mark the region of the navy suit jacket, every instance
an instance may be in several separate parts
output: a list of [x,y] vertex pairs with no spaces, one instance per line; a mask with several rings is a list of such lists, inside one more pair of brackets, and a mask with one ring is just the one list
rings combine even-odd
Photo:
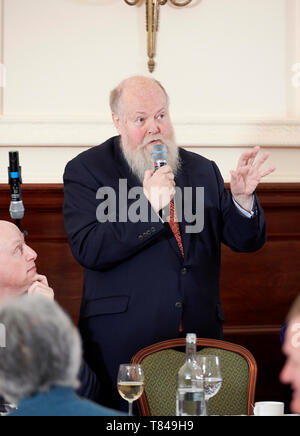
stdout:
[[[115,190],[118,206],[119,179],[127,179],[128,189],[141,184],[130,170],[121,151],[119,137],[115,137],[79,155],[66,166],[64,177],[65,189],[64,216],[66,230],[73,255],[85,269],[84,288],[80,319],[80,328],[83,338],[87,363],[102,381],[101,387],[115,387],[119,363],[127,363],[138,350],[156,342],[178,337],[179,326],[182,319],[184,333],[193,332],[199,337],[222,338],[222,324],[224,320],[219,294],[221,247],[222,242],[238,252],[249,252],[257,250],[264,244],[266,236],[264,215],[256,197],[255,216],[250,219],[242,215],[233,203],[231,193],[225,189],[223,180],[216,164],[197,154],[180,149],[181,168],[176,178],[176,187],[204,187],[205,203],[203,232],[194,234],[187,233],[185,219],[180,225],[185,257],[183,258],[169,225],[153,219],[149,203],[148,222],[114,222],[98,223],[95,212],[101,201],[96,199],[97,190],[102,187],[111,187]],[[128,208],[135,201],[129,199]]]
[[7,412],[6,411],[4,398],[0,396],[0,414],[3,413]]
[[[92,371],[85,361],[83,361],[80,369],[78,378],[80,382],[80,386],[76,392],[79,397],[83,397],[97,402],[99,397],[100,391],[100,383],[98,379],[96,374]],[[1,405],[1,400],[0,403]]]

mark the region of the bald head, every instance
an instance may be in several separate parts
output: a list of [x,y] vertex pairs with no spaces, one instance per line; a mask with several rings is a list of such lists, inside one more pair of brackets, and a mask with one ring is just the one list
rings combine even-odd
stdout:
[[160,82],[154,79],[143,76],[134,76],[124,80],[111,92],[110,99],[110,103],[111,111],[121,117],[123,112],[124,99],[126,105],[126,100],[128,96],[132,96],[136,98],[140,98],[147,92],[153,93],[158,91],[163,94],[163,95],[166,100],[166,104],[168,108],[169,104],[169,97],[165,89]]
[[10,222],[6,221],[0,220],[0,250],[2,250],[6,249],[8,244],[9,244],[15,239],[20,239],[21,236],[22,238],[22,234],[20,231],[17,226]]
[[37,273],[35,263],[37,255],[25,242],[22,232],[12,223],[5,221],[0,221],[0,301],[6,298],[20,295],[26,292],[32,284]]

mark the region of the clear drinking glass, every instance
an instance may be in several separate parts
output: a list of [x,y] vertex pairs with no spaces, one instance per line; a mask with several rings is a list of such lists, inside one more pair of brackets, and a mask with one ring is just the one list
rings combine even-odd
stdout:
[[119,369],[118,378],[118,391],[121,397],[126,400],[129,404],[129,416],[132,416],[132,406],[133,402],[137,400],[142,395],[144,388],[144,376],[142,368],[140,365],[121,364]]
[[211,355],[199,355],[197,358],[198,365],[199,365],[202,371],[203,377],[203,385],[205,397],[207,412],[208,410],[208,400],[214,396],[219,392],[222,385],[222,372],[220,360],[219,356]]

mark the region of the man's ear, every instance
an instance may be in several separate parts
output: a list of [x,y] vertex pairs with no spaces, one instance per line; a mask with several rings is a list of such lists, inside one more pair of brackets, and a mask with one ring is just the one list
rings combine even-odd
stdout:
[[119,115],[113,112],[112,115],[113,122],[115,126],[116,129],[121,136],[121,120],[119,116],[117,116]]

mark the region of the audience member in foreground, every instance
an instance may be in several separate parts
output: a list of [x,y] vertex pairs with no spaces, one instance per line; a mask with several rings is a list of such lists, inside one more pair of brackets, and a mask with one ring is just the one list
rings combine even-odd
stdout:
[[293,391],[292,403],[289,405],[292,412],[300,414],[300,295],[298,297],[292,306],[287,319],[288,323],[285,340],[283,348],[283,351],[287,357],[285,365],[280,375],[281,381],[286,384],[290,384]]
[[82,357],[81,342],[79,334],[69,318],[56,303],[40,296],[29,296],[7,301],[0,308],[0,324],[6,328],[6,348],[0,348],[0,391],[8,401],[19,406],[10,416],[113,416],[121,414],[112,410],[101,407],[87,400],[78,399],[74,391],[79,385],[77,377]]
[[[0,304],[4,302],[8,299],[15,298],[25,294],[30,295],[42,295],[47,298],[53,300],[54,296],[53,289],[49,287],[47,277],[38,274],[36,266],[37,253],[25,243],[24,235],[15,225],[10,222],[0,220]],[[0,414],[7,411],[6,401],[0,395]]]
[[[49,287],[47,277],[37,272],[36,262],[38,255],[32,248],[28,246],[21,231],[13,223],[0,220],[0,303],[4,302],[8,299],[16,298],[22,295],[40,295],[51,300],[55,299],[53,289]],[[79,378],[81,382],[80,386],[77,392],[80,396],[95,400],[99,395],[100,386],[96,376],[84,360],[80,369]],[[0,413],[6,410],[4,406],[5,401],[0,396]]]

